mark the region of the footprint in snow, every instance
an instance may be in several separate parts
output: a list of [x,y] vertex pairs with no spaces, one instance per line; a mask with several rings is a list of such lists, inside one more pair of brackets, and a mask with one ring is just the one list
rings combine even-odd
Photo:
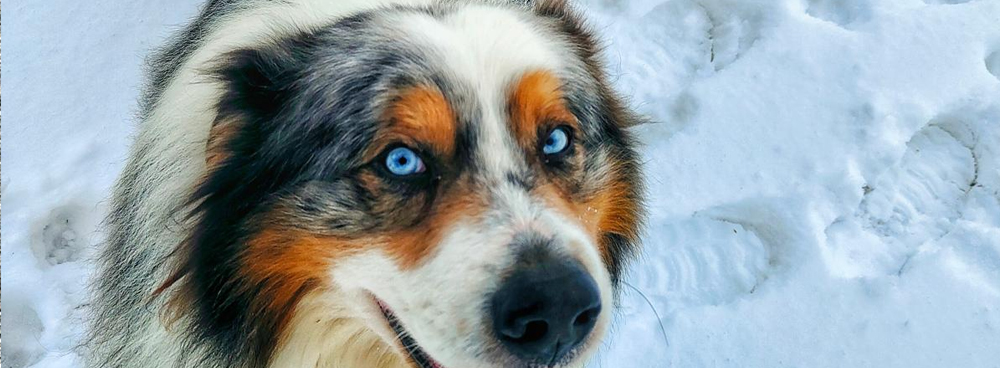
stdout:
[[753,45],[761,38],[763,28],[767,21],[768,14],[772,13],[776,10],[763,5],[768,3],[739,2],[735,3],[719,2],[701,2],[700,4],[705,10],[711,23],[711,27],[708,31],[708,40],[711,48],[710,53],[710,61],[716,71],[720,71],[736,61],[750,50]]
[[858,25],[866,22],[871,19],[872,13],[872,6],[870,1],[860,0],[808,0],[807,3],[806,13],[813,17],[829,22],[833,23],[845,29],[852,29]]
[[659,260],[650,269],[637,272],[640,290],[658,290],[659,294],[671,301],[670,305],[717,305],[726,303],[752,293],[768,267],[769,253],[757,235],[738,224],[698,216],[684,221],[666,223],[656,226],[657,237],[645,240],[645,258]]
[[833,265],[831,269],[845,277],[871,276],[897,273],[921,244],[948,234],[961,214],[962,204],[977,175],[976,158],[968,143],[961,141],[961,125],[931,123],[912,137],[902,158],[873,182],[865,187],[862,201],[853,216],[836,222],[827,229],[827,260]]
[[40,360],[45,351],[38,340],[44,331],[44,327],[36,310],[31,307],[26,299],[19,295],[4,295],[4,307],[0,323],[3,328],[3,334],[8,337],[3,346],[3,353],[0,357],[0,366],[7,368],[19,368],[32,366]]
[[986,57],[985,61],[987,69],[993,76],[1000,80],[1000,50],[996,50],[991,53]]
[[33,237],[32,246],[33,253],[42,265],[52,266],[79,260],[88,245],[88,240],[85,236],[89,228],[84,223],[85,212],[81,206],[73,205],[65,205],[52,210],[49,216],[36,225],[36,230]]
[[976,175],[975,158],[971,150],[944,127],[932,124],[919,131],[908,144],[908,148],[901,161],[876,181],[869,194],[865,196],[860,205],[858,216],[867,223],[867,227],[880,236],[895,239],[910,247],[915,247],[927,239],[944,234],[950,225],[939,220],[953,221],[959,217],[960,202],[967,192]]

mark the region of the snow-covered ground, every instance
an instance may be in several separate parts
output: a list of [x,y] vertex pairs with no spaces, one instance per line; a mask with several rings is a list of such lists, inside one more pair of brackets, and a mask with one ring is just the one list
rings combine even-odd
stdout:
[[[642,260],[632,269],[614,334],[592,367],[1000,367],[1000,0],[666,0],[590,0],[583,3],[607,43],[607,58],[618,87],[657,123],[640,127],[650,192],[650,217]],[[85,2],[8,0],[6,68],[7,124],[3,124],[2,241],[3,367],[76,367],[80,362],[72,350],[82,331],[77,312],[86,299],[87,258],[101,239],[99,228],[109,188],[123,160],[132,129],[142,56],[197,11],[199,0],[152,1],[98,0]]]

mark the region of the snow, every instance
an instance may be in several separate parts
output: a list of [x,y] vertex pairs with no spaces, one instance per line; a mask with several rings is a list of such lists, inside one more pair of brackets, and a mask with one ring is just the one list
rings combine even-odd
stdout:
[[[608,63],[616,84],[653,123],[639,127],[650,195],[644,254],[630,271],[613,334],[591,367],[1000,367],[1000,0],[760,0],[585,0],[583,6],[606,41]],[[73,350],[83,332],[78,311],[86,299],[87,260],[102,237],[99,230],[108,192],[127,150],[141,77],[141,57],[196,12],[200,1],[144,2],[104,0],[81,3],[63,0],[42,2],[8,2],[8,64],[2,71],[8,97],[3,193],[2,256],[4,367],[77,367],[80,362]]]

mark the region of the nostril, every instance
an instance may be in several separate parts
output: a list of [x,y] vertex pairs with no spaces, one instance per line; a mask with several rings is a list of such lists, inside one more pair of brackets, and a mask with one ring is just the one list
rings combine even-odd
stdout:
[[516,343],[531,343],[543,339],[548,333],[549,328],[548,324],[545,320],[537,319],[532,320],[515,318],[515,319],[506,323],[501,327],[499,332],[504,339]]
[[536,320],[527,323],[525,327],[525,332],[520,338],[516,339],[519,342],[528,343],[540,340],[544,338],[548,332],[548,323],[540,320]]
[[586,310],[577,315],[574,321],[574,325],[578,327],[584,327],[588,325],[592,325],[600,311],[600,307],[595,307]]

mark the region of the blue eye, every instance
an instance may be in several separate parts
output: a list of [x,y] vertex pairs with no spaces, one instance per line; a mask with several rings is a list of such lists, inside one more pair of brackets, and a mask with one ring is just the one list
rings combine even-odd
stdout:
[[424,163],[420,157],[411,149],[404,147],[398,147],[391,150],[386,156],[385,165],[389,172],[398,176],[408,176],[421,173],[426,170]]
[[549,135],[545,140],[542,149],[543,153],[547,155],[551,155],[560,153],[566,150],[569,146],[570,137],[566,129],[567,128],[559,127],[552,130]]

